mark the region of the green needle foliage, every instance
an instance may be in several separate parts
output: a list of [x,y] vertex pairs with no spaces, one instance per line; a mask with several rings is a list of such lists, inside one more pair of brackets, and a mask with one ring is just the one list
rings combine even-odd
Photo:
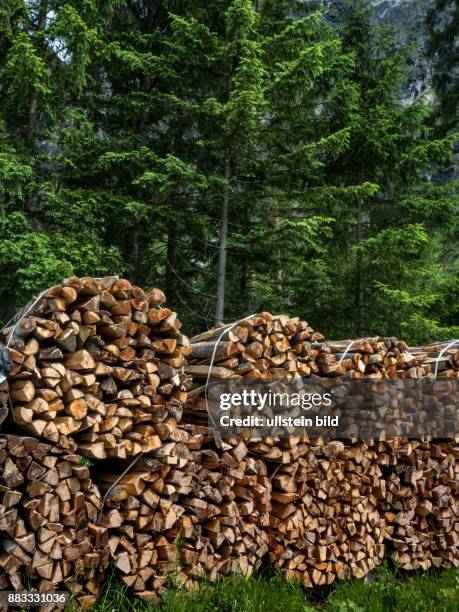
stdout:
[[[374,24],[367,1],[351,0],[330,22],[317,9],[318,3],[281,0],[197,0],[114,0],[108,1],[16,0],[0,4],[0,318],[6,320],[34,294],[72,274],[121,274],[144,286],[162,286],[190,332],[205,329],[217,319],[231,320],[265,308],[299,314],[328,335],[338,337],[377,334],[403,335],[412,343],[457,336],[457,186],[443,170],[451,167],[454,131],[438,131],[442,117],[451,125],[451,113],[442,102],[442,81],[436,80],[439,104],[428,99],[402,100],[412,49],[399,50],[391,33]],[[432,43],[440,67],[449,63],[443,42],[451,37],[449,21],[438,21]],[[445,2],[437,10],[448,12]]]

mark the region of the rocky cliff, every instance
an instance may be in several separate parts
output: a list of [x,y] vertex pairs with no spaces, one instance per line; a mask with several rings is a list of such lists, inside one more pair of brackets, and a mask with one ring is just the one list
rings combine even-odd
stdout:
[[[431,71],[431,63],[426,53],[427,37],[425,22],[428,10],[434,6],[434,0],[373,0],[369,3],[374,7],[374,18],[377,23],[396,25],[400,45],[406,45],[414,42],[418,50],[413,52],[410,63],[412,68],[409,80],[404,92],[404,97],[410,99],[428,91],[430,85]],[[333,9],[342,8],[343,0],[321,0],[328,14],[333,13]]]

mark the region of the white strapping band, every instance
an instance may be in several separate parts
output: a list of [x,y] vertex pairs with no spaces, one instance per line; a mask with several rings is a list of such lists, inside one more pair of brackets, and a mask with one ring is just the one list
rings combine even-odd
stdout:
[[221,340],[225,334],[230,331],[241,322],[251,318],[257,316],[255,313],[237,321],[224,329],[218,338],[213,351],[212,355],[205,387],[205,395],[206,409],[214,427],[216,428],[216,425],[211,413],[209,412],[207,391],[211,376],[212,369],[218,345]]
[[444,352],[454,345],[458,343],[459,339],[455,339],[445,346],[440,352],[437,358],[435,366],[435,371],[434,375],[436,380],[437,377],[439,362]]

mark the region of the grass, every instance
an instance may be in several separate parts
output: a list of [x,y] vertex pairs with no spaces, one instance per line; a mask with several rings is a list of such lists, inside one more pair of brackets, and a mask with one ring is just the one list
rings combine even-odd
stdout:
[[459,575],[457,570],[406,574],[382,565],[368,580],[354,580],[338,582],[330,588],[311,591],[304,589],[301,584],[285,582],[280,575],[263,573],[247,580],[237,577],[232,577],[213,584],[203,581],[197,591],[189,592],[172,583],[160,604],[147,605],[132,597],[124,586],[119,583],[114,573],[109,576],[94,610],[98,612],[207,612],[211,611],[226,612],[325,612],[459,612]]

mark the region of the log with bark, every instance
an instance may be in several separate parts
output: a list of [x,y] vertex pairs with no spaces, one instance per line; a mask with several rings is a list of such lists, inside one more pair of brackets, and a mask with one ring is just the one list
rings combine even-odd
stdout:
[[14,366],[10,376],[10,393],[15,421],[34,436],[41,437],[69,450],[75,450],[95,460],[110,457],[122,458],[158,448],[167,439],[180,417],[183,402],[186,398],[184,387],[186,376],[180,371],[190,350],[188,340],[180,331],[181,324],[174,311],[160,306],[166,298],[160,290],[154,289],[146,293],[126,280],[113,277],[98,279],[73,277],[46,291],[30,312],[24,309],[17,322],[4,331],[4,341],[9,347]]
[[19,591],[35,588],[40,592],[69,591],[74,594],[76,603],[89,608],[95,601],[109,560],[107,529],[97,525],[97,515],[101,508],[101,497],[98,489],[91,480],[88,468],[81,464],[79,457],[30,437],[5,435],[0,437],[0,589]]

